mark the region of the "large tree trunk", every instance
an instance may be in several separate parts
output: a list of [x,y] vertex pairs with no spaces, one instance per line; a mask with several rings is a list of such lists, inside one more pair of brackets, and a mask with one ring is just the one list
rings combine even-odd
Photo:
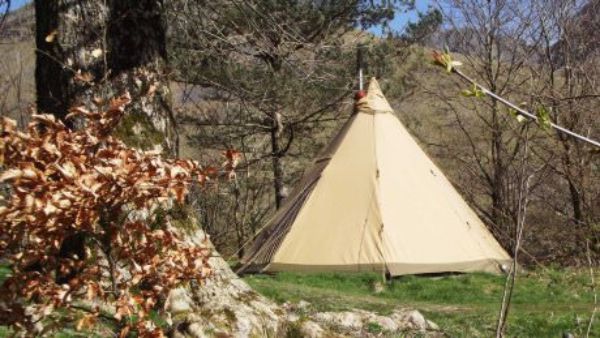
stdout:
[[[35,0],[36,24],[36,45],[37,49],[35,74],[38,112],[54,114],[57,118],[64,120],[71,106],[83,104],[89,106],[94,94],[92,77],[101,78],[106,72],[106,65],[101,63],[99,58],[92,57],[92,51],[97,50],[105,51],[101,37],[106,26],[107,8],[99,1],[85,1],[77,2],[65,0],[55,1]],[[74,233],[62,242],[58,259],[85,259],[85,236],[81,233]],[[58,283],[66,283],[76,275],[72,273],[65,275],[58,271],[56,279]],[[70,127],[74,127],[72,121],[64,121]]]
[[63,66],[64,59],[60,44],[56,44],[54,33],[58,31],[59,21],[60,3],[56,1],[35,0],[36,27],[36,40],[37,52],[35,76],[36,80],[37,102],[38,110],[42,112],[52,114],[62,119],[67,114],[69,99],[68,89],[69,79],[73,74]]
[[118,135],[131,145],[143,148],[152,148],[160,144],[168,153],[174,153],[176,147],[174,124],[170,107],[170,92],[166,75],[165,27],[162,0],[140,0],[74,1],[62,0],[56,1],[36,0],[36,40],[38,51],[36,66],[36,85],[38,110],[63,118],[74,104],[91,107],[98,98],[106,100],[128,91],[133,99]]
[[[108,0],[60,1],[36,0],[35,4],[38,23],[36,37],[38,48],[36,79],[39,110],[54,114],[63,120],[72,105],[84,105],[91,109],[99,99],[106,100],[128,91],[133,99],[117,132],[119,136],[131,145],[145,148],[161,145],[171,152],[175,145],[172,140],[174,126],[166,68],[165,29],[163,2],[159,0]],[[210,261],[215,273],[202,285],[194,285],[190,288],[177,290],[171,298],[171,309],[176,315],[174,319],[174,332],[179,335],[198,335],[209,330],[242,336],[275,336],[282,323],[279,307],[256,293],[233,273],[223,259],[215,252]],[[68,257],[77,254],[81,258],[85,253],[73,250],[83,247],[84,236],[76,235],[62,243]],[[199,229],[189,240],[204,246],[208,240]]]
[[166,26],[163,0],[111,0],[109,22],[107,31],[108,59],[109,68],[111,72],[111,82],[117,92],[126,90],[139,99],[135,101],[129,113],[137,119],[149,119],[147,127],[152,128],[146,136],[150,136],[150,140],[137,140],[142,142],[141,146],[148,142],[153,143],[162,142],[166,152],[176,156],[176,129],[173,113],[171,107],[171,95],[169,87],[166,64]]

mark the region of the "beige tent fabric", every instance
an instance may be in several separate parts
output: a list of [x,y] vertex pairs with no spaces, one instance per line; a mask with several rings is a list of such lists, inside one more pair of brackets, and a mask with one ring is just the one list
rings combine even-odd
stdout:
[[317,161],[285,204],[279,211],[245,259],[246,268],[254,266],[265,271],[386,271],[393,275],[421,273],[480,271],[498,272],[500,265],[510,263],[510,258],[442,173],[421,149],[399,121],[381,91],[375,79],[370,82],[367,96],[357,103],[358,111]]
[[319,180],[322,172],[328,165],[332,155],[337,150],[347,131],[353,124],[355,118],[360,115],[355,114],[347,121],[332,141],[317,157],[313,166],[306,171],[303,177],[289,196],[288,196],[279,210],[258,235],[249,251],[244,257],[243,263],[246,263],[240,271],[260,271],[266,265],[271,262],[272,257],[289,231],[297,215]]
[[374,119],[375,123],[378,165],[380,178],[379,190],[380,210],[383,222],[383,231],[382,242],[385,260],[390,263],[388,267],[392,275],[407,273],[433,272],[440,269],[454,271],[482,270],[480,266],[469,267],[469,263],[482,265],[476,262],[487,261],[492,263],[487,270],[497,270],[494,260],[507,262],[508,256],[442,173],[418,146],[396,117],[390,114],[377,114]]
[[364,264],[382,263],[379,232],[380,218],[376,198],[376,160],[374,155],[375,139],[373,133],[372,116],[359,114],[347,132],[343,141],[322,173],[318,183],[298,214],[291,229],[272,260],[273,264],[268,269],[276,269],[276,263],[307,265],[330,265],[353,266]]

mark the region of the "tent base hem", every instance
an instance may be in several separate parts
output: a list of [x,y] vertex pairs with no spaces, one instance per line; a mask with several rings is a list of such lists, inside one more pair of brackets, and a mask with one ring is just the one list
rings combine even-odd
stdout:
[[388,263],[384,265],[380,263],[372,264],[323,265],[311,265],[282,263],[260,264],[252,264],[245,266],[241,269],[243,273],[280,272],[311,272],[315,273],[330,272],[388,272],[392,276],[398,276],[412,274],[421,274],[463,272],[484,272],[500,274],[513,262],[509,259],[495,260],[497,259],[482,259],[477,260],[459,262],[439,263]]

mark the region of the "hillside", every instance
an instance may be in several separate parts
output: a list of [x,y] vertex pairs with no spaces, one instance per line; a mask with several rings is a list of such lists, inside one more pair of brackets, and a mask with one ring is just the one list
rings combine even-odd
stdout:
[[33,40],[35,25],[35,13],[33,4],[28,4],[10,13],[6,18],[0,32],[0,39],[3,43],[29,40]]

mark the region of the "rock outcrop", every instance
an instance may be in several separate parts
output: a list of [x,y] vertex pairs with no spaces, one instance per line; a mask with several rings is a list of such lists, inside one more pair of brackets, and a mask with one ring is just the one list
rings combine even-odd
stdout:
[[[215,252],[209,262],[214,271],[214,275],[200,285],[193,284],[186,288],[177,289],[172,291],[165,305],[171,314],[172,337],[304,337],[308,338],[343,337],[371,337],[392,336],[400,334],[404,336],[435,337],[443,336],[436,324],[426,319],[418,310],[399,308],[387,316],[368,311],[357,309],[339,312],[318,312],[308,302],[286,303],[280,306],[254,291],[230,269],[225,260]],[[188,238],[197,245],[211,245],[203,231],[197,230]]]
[[299,305],[306,302],[301,301],[297,304],[284,304],[283,308],[287,310],[288,330],[289,336],[298,337],[314,338],[337,337],[383,337],[400,335],[409,337],[413,336],[426,337],[442,337],[443,333],[439,331],[439,327],[434,323],[426,319],[419,311],[401,308],[395,310],[389,315],[382,315],[374,312],[357,309],[351,311],[333,312],[313,312],[307,304]]
[[[206,280],[201,285],[193,284],[189,287],[173,290],[167,302],[167,307],[172,315],[173,330],[172,336],[179,337],[274,337],[285,336],[286,324],[285,311],[278,305],[255,292],[231,270],[225,260],[213,250],[214,254],[208,261],[214,272],[212,276]],[[189,238],[198,245],[207,245],[208,242],[203,231],[198,230]]]

